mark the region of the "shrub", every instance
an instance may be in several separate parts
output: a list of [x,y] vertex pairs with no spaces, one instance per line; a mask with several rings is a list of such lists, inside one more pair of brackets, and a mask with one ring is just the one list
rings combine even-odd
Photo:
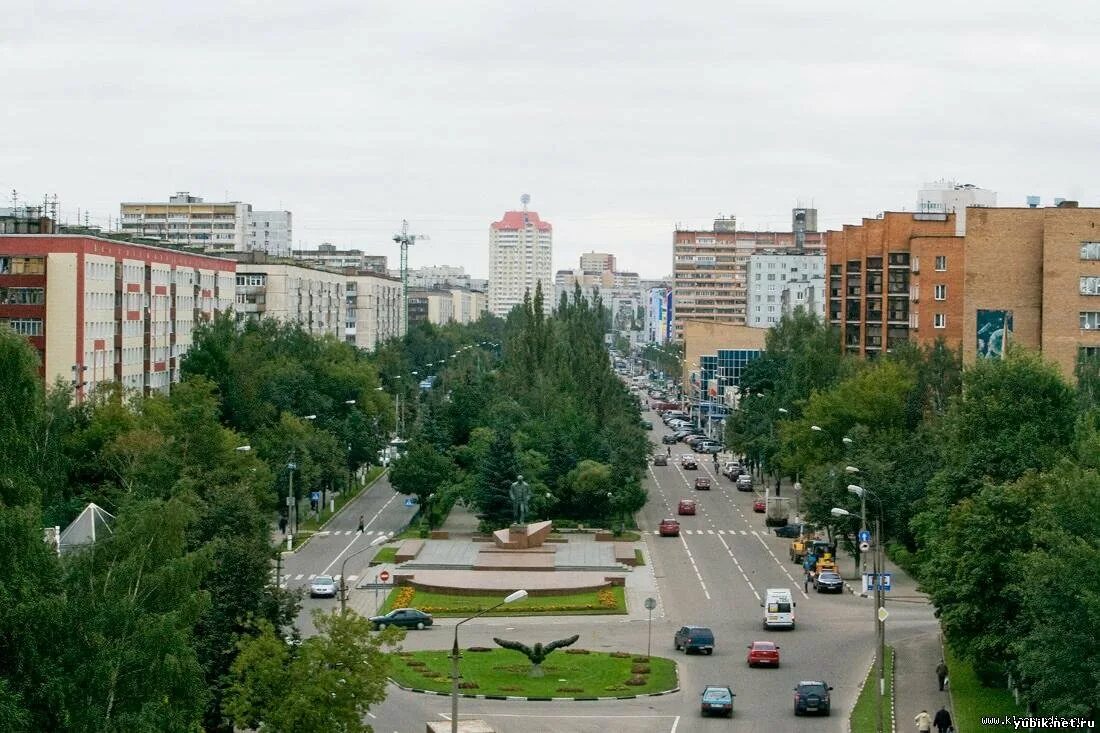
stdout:
[[468,652],[480,653],[478,652],[489,652],[493,650],[487,647],[479,646],[472,646],[467,649]]
[[650,673],[651,669],[648,665],[642,664],[634,664],[632,667],[631,672],[636,675],[645,675]]
[[589,650],[580,648],[569,648],[565,650],[565,654],[577,654],[586,655],[591,653]]
[[639,664],[648,664],[651,660],[647,657],[635,656],[632,661]]
[[641,686],[647,684],[647,677],[640,675],[635,675],[623,683],[629,686]]
[[406,660],[406,665],[410,667],[425,667],[426,663],[422,661],[418,660]]
[[477,682],[471,681],[465,681],[459,683],[458,687],[461,689],[477,689],[479,686]]
[[578,687],[560,687],[556,689],[556,692],[569,693],[575,693],[584,692],[584,688]]
[[505,692],[513,692],[522,691],[522,688],[514,686],[503,686],[499,688],[499,689]]
[[612,652],[609,656],[616,658],[631,658],[631,654],[624,652]]

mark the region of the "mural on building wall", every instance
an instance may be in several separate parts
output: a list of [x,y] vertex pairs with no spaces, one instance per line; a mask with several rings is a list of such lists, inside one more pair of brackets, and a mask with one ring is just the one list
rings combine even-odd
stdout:
[[1003,358],[1006,347],[1013,329],[1013,311],[1001,310],[988,310],[978,309],[976,317],[977,333],[977,356],[982,357]]

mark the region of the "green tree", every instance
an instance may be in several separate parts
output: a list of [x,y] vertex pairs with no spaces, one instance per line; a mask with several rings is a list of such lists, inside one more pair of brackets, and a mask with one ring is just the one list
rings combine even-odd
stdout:
[[319,634],[305,639],[298,646],[287,644],[270,623],[260,622],[258,634],[243,641],[233,666],[234,681],[228,697],[227,709],[239,728],[259,729],[273,733],[371,733],[374,729],[363,720],[371,707],[385,699],[389,658],[383,649],[394,646],[404,634],[393,628],[380,633],[373,632],[369,621],[352,612],[325,614],[315,610],[313,618]]
[[510,435],[502,430],[495,432],[493,441],[482,465],[477,488],[476,503],[488,526],[498,528],[509,525],[513,519],[513,511],[510,495],[511,485],[519,474],[519,466]]
[[[453,461],[430,445],[418,439],[409,444],[407,452],[391,464],[389,479],[394,490],[399,493],[414,495],[418,498],[421,509],[429,508],[429,497],[433,494],[439,494],[437,501],[443,501],[442,489],[455,479],[456,467]],[[429,515],[428,520],[430,526],[433,518]]]

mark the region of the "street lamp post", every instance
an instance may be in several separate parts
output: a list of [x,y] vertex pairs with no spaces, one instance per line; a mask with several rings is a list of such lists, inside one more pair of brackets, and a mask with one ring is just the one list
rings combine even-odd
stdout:
[[[848,492],[859,496],[861,503],[861,523],[860,528],[861,532],[866,531],[867,527],[866,510],[866,497],[867,491],[861,486],[854,484],[849,484],[847,487]],[[865,573],[866,565],[864,554],[860,549],[859,554],[859,565],[861,573]],[[849,474],[859,474],[859,468],[852,466],[846,466],[845,471]]]
[[346,612],[348,590],[346,580],[346,575],[345,571],[348,560],[376,546],[388,541],[389,536],[382,535],[375,538],[365,547],[346,556],[341,564],[340,581],[340,605],[342,614]]
[[451,733],[458,733],[459,665],[458,627],[465,623],[493,610],[499,607],[525,598],[528,594],[526,590],[517,590],[506,597],[500,602],[478,613],[459,622],[455,625],[453,646],[451,655],[452,659],[451,722]]

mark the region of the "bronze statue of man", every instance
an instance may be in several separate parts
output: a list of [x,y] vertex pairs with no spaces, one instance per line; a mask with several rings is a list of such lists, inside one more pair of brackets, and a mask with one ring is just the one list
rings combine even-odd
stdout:
[[518,475],[517,480],[511,484],[510,490],[510,494],[513,510],[514,521],[519,524],[525,523],[531,495],[531,490],[529,484],[523,480],[523,475]]

